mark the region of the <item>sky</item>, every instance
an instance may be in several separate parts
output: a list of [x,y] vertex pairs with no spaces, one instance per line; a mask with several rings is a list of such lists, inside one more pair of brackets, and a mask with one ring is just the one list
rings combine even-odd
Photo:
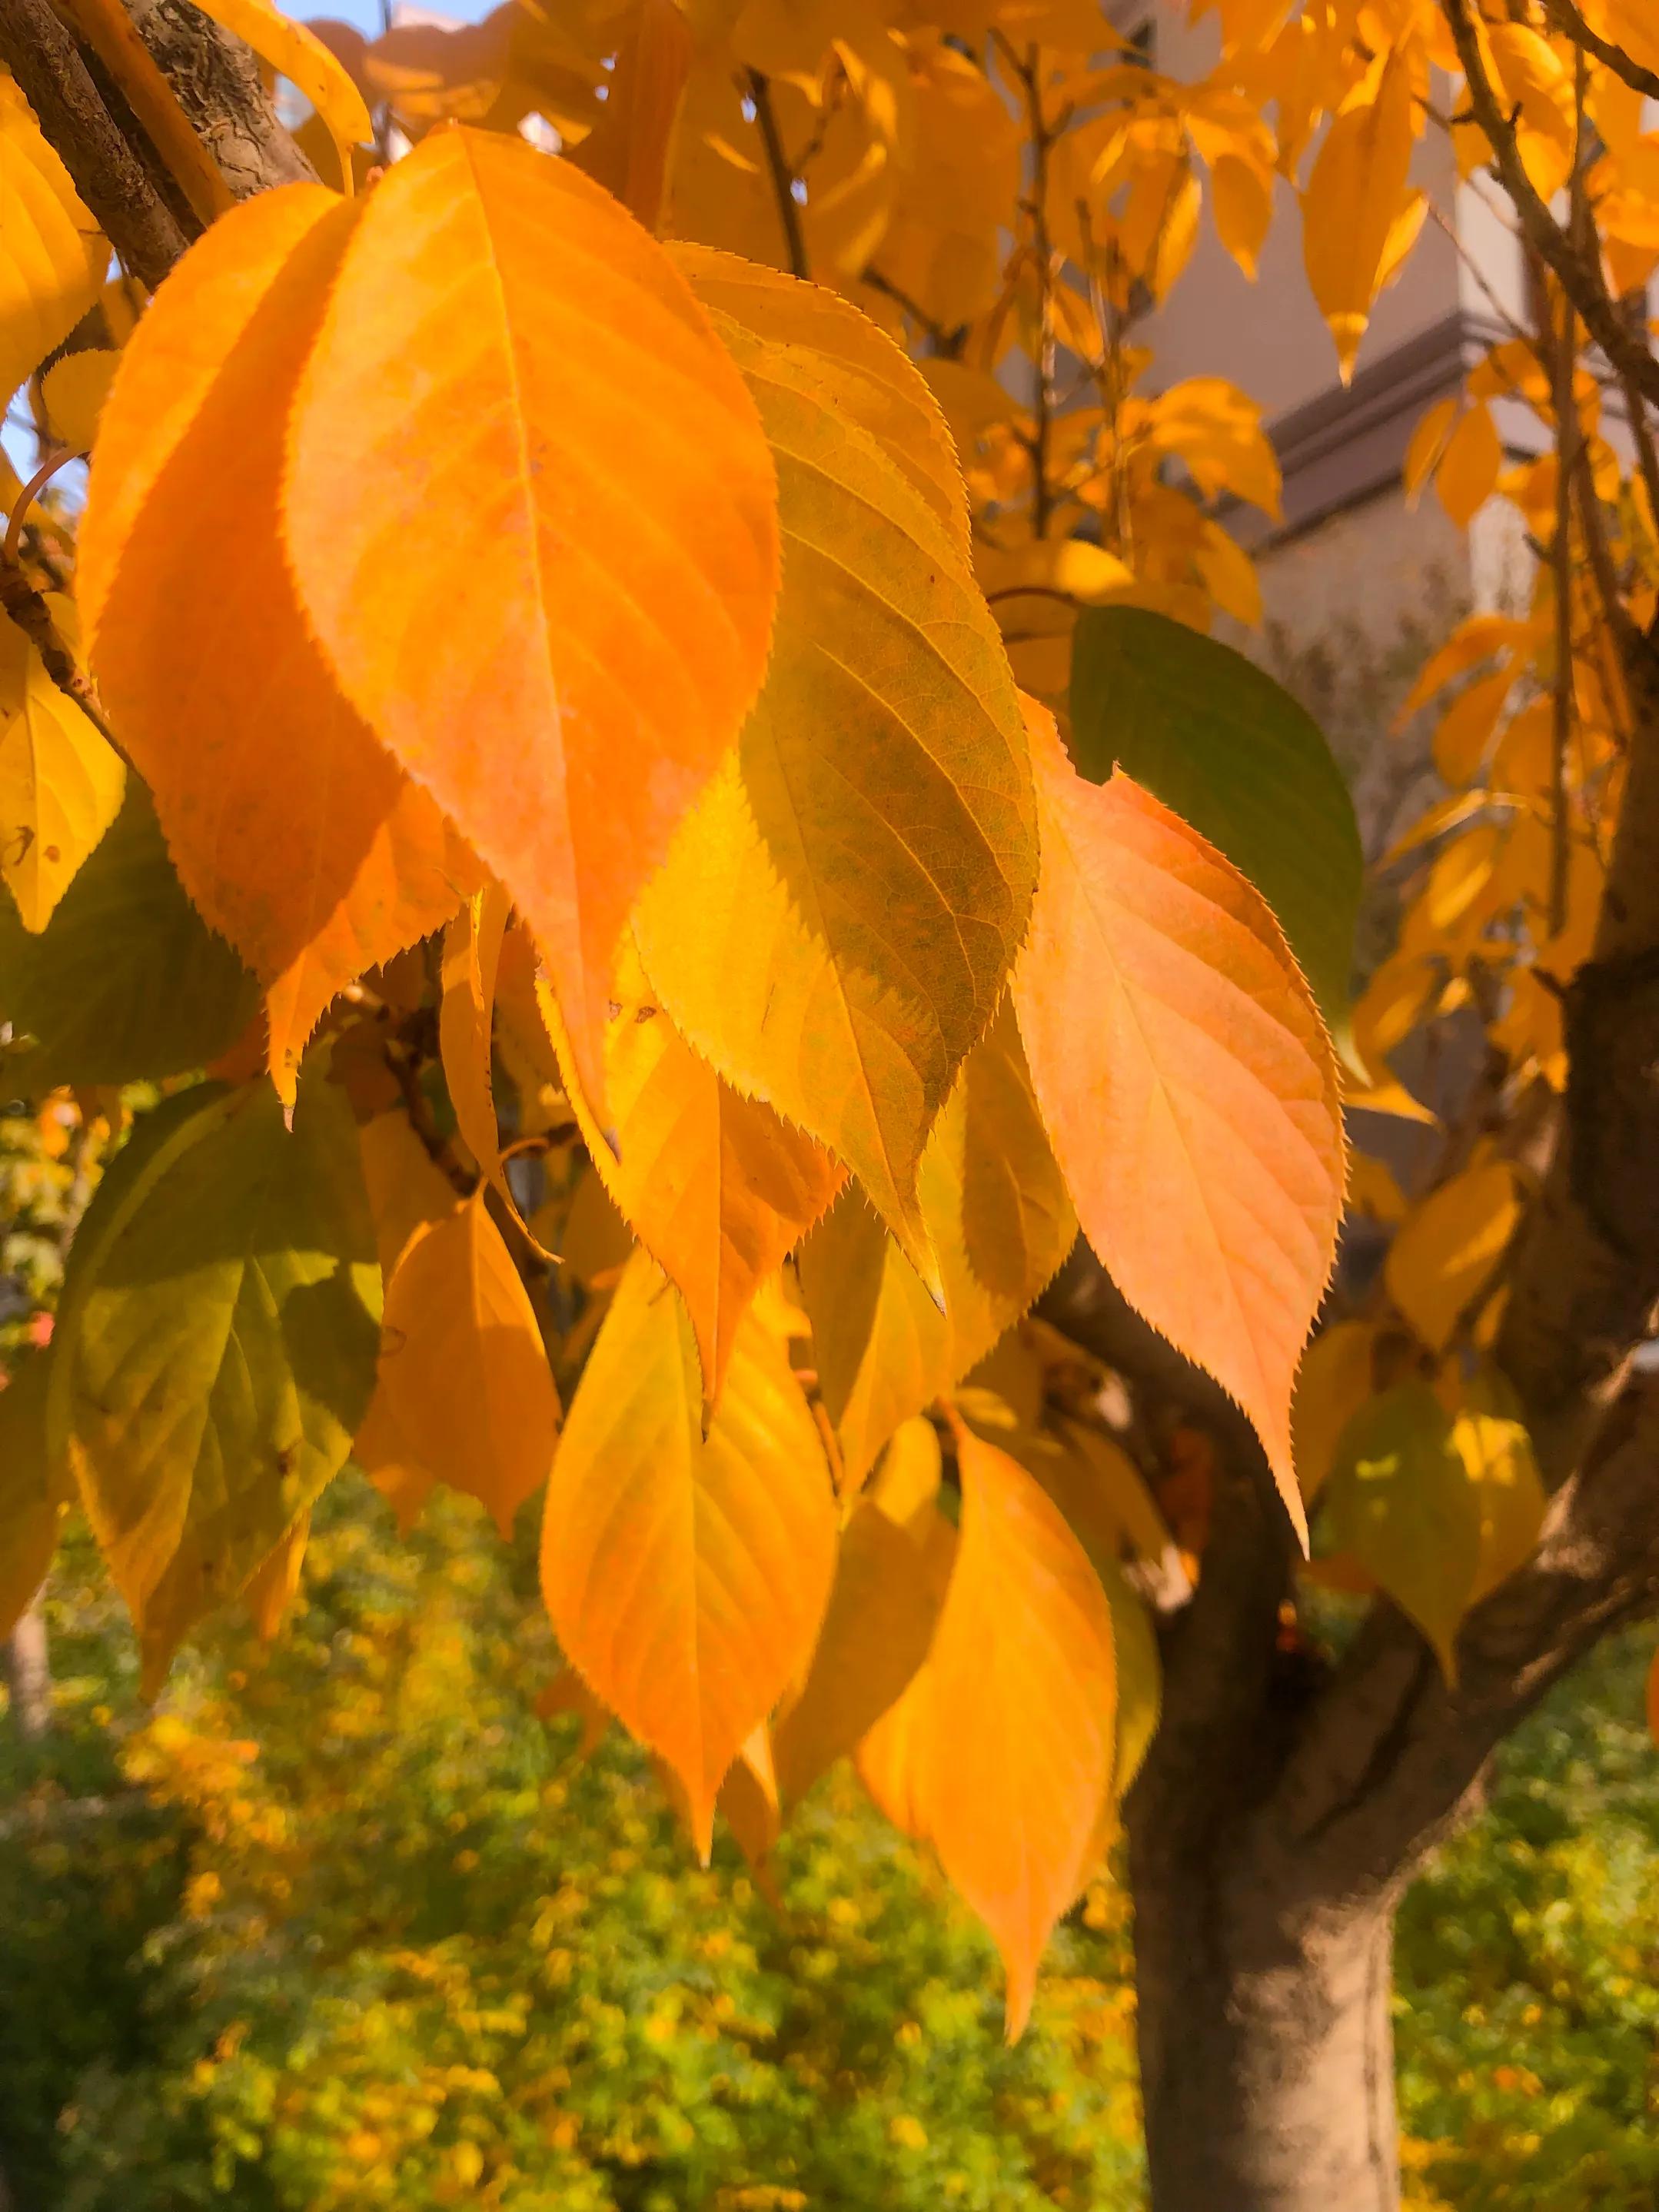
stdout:
[[[349,22],[369,35],[378,33],[382,27],[381,0],[286,0],[285,11],[301,21],[324,16]],[[475,21],[490,11],[496,0],[436,0],[433,9],[421,11],[440,13],[458,21]],[[394,1],[393,15],[398,12]]]

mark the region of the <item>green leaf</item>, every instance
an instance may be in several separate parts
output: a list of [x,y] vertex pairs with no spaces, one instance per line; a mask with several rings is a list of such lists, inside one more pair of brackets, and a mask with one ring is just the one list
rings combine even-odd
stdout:
[[1428,1638],[1450,1682],[1455,1681],[1455,1640],[1458,1624],[1472,1601],[1481,1555],[1481,1503],[1455,1442],[1453,1420],[1430,1383],[1413,1376],[1371,1398],[1350,1420],[1339,1441],[1324,1498],[1328,1524],[1336,1545],[1356,1558]]
[[276,1094],[264,1083],[234,1091],[207,1085],[172,1102],[116,1163],[88,1212],[59,1321],[47,1429],[65,1443],[86,1510],[141,1632],[146,1680],[155,1684],[189,1627],[243,1587],[343,1464],[374,1383],[380,1285],[353,1118],[345,1097],[314,1060],[289,1133]]
[[1273,908],[1340,1049],[1349,1054],[1348,1010],[1353,935],[1362,885],[1363,853],[1347,786],[1316,723],[1284,689],[1240,653],[1160,614],[1109,605],[1082,611],[1076,627],[1070,704],[1073,757],[1081,775],[1101,783],[1118,764],[1204,836],[1245,874]]
[[9,901],[0,902],[0,1014],[21,1042],[4,1057],[5,1083],[34,1097],[62,1084],[109,1085],[170,1076],[204,1066],[232,1043],[258,1006],[258,987],[230,948],[199,917],[173,871],[148,794],[131,776],[119,815],[66,889],[44,933],[29,934]]

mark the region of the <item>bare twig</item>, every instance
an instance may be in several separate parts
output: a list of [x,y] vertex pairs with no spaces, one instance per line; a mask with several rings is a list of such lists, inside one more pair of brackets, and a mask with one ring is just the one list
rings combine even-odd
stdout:
[[57,471],[75,459],[85,458],[84,454],[72,448],[58,448],[46,456],[22,489],[12,510],[0,550],[0,560],[10,565],[17,561],[21,535],[30,506]]
[[1029,444],[1033,477],[1032,532],[1039,539],[1047,537],[1054,505],[1048,478],[1056,351],[1053,315],[1054,253],[1047,208],[1049,154],[1059,131],[1044,115],[1039,48],[1031,46],[1022,58],[1000,30],[992,36],[1019,85],[1026,105],[1032,161],[1031,190],[1024,206],[1032,225],[1032,241],[1039,282],[1039,337],[1033,410],[1034,431]]
[[793,191],[799,180],[786,155],[770,95],[769,81],[761,71],[751,68],[747,72],[747,83],[767,160],[791,271],[797,278],[809,278],[810,267],[799,207]]
[[1617,45],[1600,36],[1591,27],[1571,0],[1546,0],[1547,11],[1581,52],[1595,58],[1630,87],[1652,98],[1659,100],[1659,75],[1644,67]]
[[112,118],[70,34],[47,0],[0,0],[0,52],[82,196],[125,266],[149,287],[158,284],[185,250],[186,241],[179,222],[151,183],[132,148]]
[[1464,73],[1474,114],[1492,148],[1495,165],[1529,247],[1553,273],[1583,322],[1589,337],[1637,394],[1659,403],[1659,362],[1634,333],[1607,293],[1600,266],[1568,236],[1533,185],[1521,158],[1515,133],[1486,76],[1468,0],[1440,0]]

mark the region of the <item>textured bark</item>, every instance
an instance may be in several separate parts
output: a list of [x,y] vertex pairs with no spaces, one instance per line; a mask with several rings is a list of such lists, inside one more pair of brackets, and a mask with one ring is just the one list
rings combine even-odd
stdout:
[[1398,2167],[1390,2008],[1392,1899],[1352,1911],[1286,1919],[1280,1899],[1257,1887],[1225,1856],[1200,1867],[1165,1860],[1142,1828],[1132,1841],[1139,2000],[1138,2021],[1149,2169],[1157,2212],[1389,2212],[1398,2199]]
[[210,154],[235,200],[288,183],[315,178],[312,166],[278,120],[260,80],[258,64],[245,44],[204,16],[189,0],[125,0],[129,13],[149,51],[167,76],[186,117]]

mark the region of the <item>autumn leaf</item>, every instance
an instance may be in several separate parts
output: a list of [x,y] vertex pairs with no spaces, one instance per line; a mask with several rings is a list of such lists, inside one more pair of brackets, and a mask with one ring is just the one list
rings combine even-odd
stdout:
[[958,1065],[988,1024],[1027,914],[1036,857],[1025,747],[1001,642],[967,570],[959,486],[938,410],[918,375],[852,308],[781,276],[681,247],[677,252],[750,384],[778,460],[786,574],[768,681],[739,743],[641,901],[636,927],[646,973],[682,1033],[736,1089],[764,1100],[847,1162],[924,1278],[934,1273],[915,1190],[921,1155]]
[[1324,1494],[1331,1534],[1340,1548],[1357,1559],[1419,1627],[1438,1656],[1449,1681],[1456,1681],[1455,1641],[1458,1624],[1471,1602],[1481,1553],[1481,1511],[1479,1498],[1453,1437],[1453,1422],[1428,1381],[1414,1376],[1375,1396],[1347,1423]]
[[1070,696],[1073,758],[1080,773],[1098,783],[1120,767],[1223,852],[1267,900],[1313,989],[1327,1026],[1340,1042],[1346,1034],[1354,934],[1364,865],[1352,802],[1342,775],[1317,724],[1282,687],[1232,649],[1146,610],[1112,607],[1085,611],[1078,623]]
[[927,1671],[927,1723],[918,1789],[927,1832],[955,1889],[988,1926],[1006,1960],[1007,2033],[1017,2038],[1028,2017],[1038,1963],[1054,1922],[1079,1893],[1111,1777],[1114,1740],[1115,1675],[1110,1608],[1082,1546],[1038,1482],[1010,1455],[963,1429],[957,1436],[963,1498],[960,1539]]
[[0,868],[27,930],[44,931],[64,892],[116,817],[125,790],[125,770],[118,757],[82,708],[51,677],[37,647],[10,620],[0,616]]
[[65,891],[42,933],[31,935],[7,902],[0,901],[0,1014],[11,1024],[15,1039],[6,1063],[13,1083],[38,1096],[61,1084],[111,1085],[168,1078],[205,1065],[231,1044],[258,1009],[258,990],[223,939],[209,929],[184,891],[168,858],[149,795],[131,777],[120,811]]
[[784,1711],[775,1732],[775,1751],[780,1789],[786,1802],[799,1798],[836,1759],[851,1753],[902,1693],[927,1656],[943,1600],[943,1585],[928,1569],[915,1538],[877,1500],[866,1499],[856,1507],[842,1535],[829,1607],[805,1680]]
[[108,244],[78,195],[59,156],[43,135],[27,102],[9,76],[0,70],[0,193],[6,209],[6,224],[0,236],[0,386],[9,396],[53,349],[62,343],[98,297],[111,257]]
[[17,1359],[0,1395],[0,1638],[8,1638],[33,1601],[49,1570],[67,1497],[64,1469],[54,1466],[48,1449],[46,1413],[49,1352],[34,1350]]
[[[290,1102],[300,1053],[324,1008],[340,988],[444,921],[470,886],[474,867],[431,800],[403,776],[342,699],[307,631],[276,533],[285,410],[313,340],[356,214],[319,186],[259,196],[220,220],[169,276],[128,345],[101,418],[81,540],[78,592],[100,691],[149,789],[179,873],[205,918],[228,938],[266,987],[272,1079]],[[218,564],[203,554],[214,543],[236,545],[235,562]]]
[[682,1293],[692,1323],[708,1406],[717,1401],[738,1330],[759,1288],[823,1213],[844,1180],[844,1171],[826,1151],[761,1103],[735,1091],[685,1042],[650,990],[630,932],[623,940],[605,1040],[606,1090],[615,1122],[614,1151],[577,1083],[556,1001],[542,985],[544,1012],[566,1068],[567,1087],[598,1176],[624,1219]]
[[859,1482],[893,1431],[963,1376],[1035,1300],[1061,1264],[1075,1239],[1077,1221],[1039,1115],[1012,1009],[1005,1006],[989,1034],[967,1059],[924,1156],[919,1188],[922,1222],[937,1259],[945,1301],[943,1312],[855,1189],[848,1189],[800,1249],[799,1268],[825,1404],[836,1426],[848,1479]]
[[1259,1432],[1294,1527],[1306,1534],[1292,1465],[1289,1411],[1296,1366],[1331,1267],[1344,1183],[1344,1153],[1334,1054],[1306,986],[1261,896],[1211,846],[1122,774],[1097,787],[1075,775],[1046,715],[1032,727],[1044,826],[1043,872],[1030,940],[1015,975],[1013,996],[1037,1098],[1088,1238],[1130,1304],[1237,1399]]
[[773,468],[750,398],[679,273],[617,204],[570,167],[507,137],[459,128],[434,133],[385,175],[349,233],[298,392],[289,434],[283,528],[299,597],[340,684],[398,763],[438,800],[523,915],[549,967],[590,1097],[603,1099],[603,1018],[617,944],[630,906],[737,731],[765,666],[778,568]]
[[1310,1506],[1321,1492],[1334,1465],[1338,1445],[1349,1421],[1371,1397],[1375,1386],[1375,1356],[1379,1330],[1374,1322],[1343,1319],[1327,1327],[1306,1350],[1298,1369],[1291,1414],[1295,1464],[1304,1501]]
[[101,1184],[81,1231],[57,1334],[48,1410],[48,1444],[64,1441],[88,1516],[139,1628],[147,1681],[155,1684],[188,1628],[242,1587],[342,1465],[373,1387],[378,1280],[354,1123],[342,1090],[319,1079],[300,1102],[290,1132],[275,1092],[198,1086],[157,1111],[146,1144],[131,1143]]
[[1395,1235],[1385,1263],[1385,1281],[1395,1304],[1431,1350],[1443,1352],[1499,1263],[1522,1217],[1522,1203],[1514,1170],[1507,1163],[1495,1162],[1465,1169],[1419,1204]]
[[418,1454],[419,1467],[487,1505],[503,1536],[509,1535],[519,1508],[548,1475],[558,1429],[558,1401],[536,1313],[480,1187],[445,1217],[416,1227],[386,1282],[378,1376],[381,1419]]
[[589,1358],[555,1458],[543,1520],[542,1583],[555,1632],[568,1657],[629,1729],[668,1763],[686,1789],[695,1840],[707,1856],[716,1792],[740,1746],[805,1664],[820,1629],[835,1569],[836,1522],[831,1485],[811,1416],[781,1349],[753,1315],[738,1331],[721,1398],[705,1440],[701,1377],[690,1323],[677,1292],[644,1254],[626,1270]]
[[1411,62],[1397,48],[1388,52],[1376,76],[1368,76],[1343,102],[1325,136],[1303,192],[1304,257],[1310,285],[1332,331],[1343,382],[1348,382],[1373,303],[1384,276],[1393,225],[1407,203],[1414,126]]

